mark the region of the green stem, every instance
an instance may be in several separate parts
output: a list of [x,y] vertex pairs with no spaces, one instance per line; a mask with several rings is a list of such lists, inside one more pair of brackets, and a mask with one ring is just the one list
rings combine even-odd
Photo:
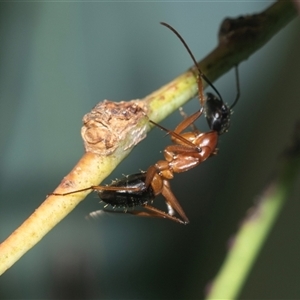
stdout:
[[236,299],[247,278],[252,266],[262,247],[266,238],[278,216],[285,201],[289,198],[298,175],[300,167],[300,142],[299,132],[294,142],[295,148],[289,153],[273,180],[267,185],[258,202],[249,212],[234,240],[233,245],[229,252],[221,269],[213,282],[212,287],[206,299]]

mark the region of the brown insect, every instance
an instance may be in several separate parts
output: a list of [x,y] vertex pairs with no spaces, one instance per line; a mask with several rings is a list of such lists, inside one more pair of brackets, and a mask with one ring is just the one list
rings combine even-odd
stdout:
[[[166,218],[182,224],[190,223],[183,209],[176,198],[171,189],[169,181],[174,178],[174,173],[179,173],[187,171],[197,166],[203,162],[208,158],[216,154],[217,150],[218,137],[229,130],[231,110],[238,100],[240,95],[238,75],[238,70],[236,66],[237,95],[235,100],[231,106],[226,105],[218,91],[209,80],[202,72],[195,59],[191,51],[179,33],[172,27],[165,23],[160,23],[174,32],[181,41],[189,53],[195,65],[197,72],[198,93],[201,106],[200,110],[190,116],[186,117],[173,131],[165,128],[153,121],[149,120],[152,124],[167,132],[171,137],[173,144],[168,146],[164,150],[164,160],[160,160],[155,164],[150,166],[146,172],[142,172],[135,174],[126,176],[122,179],[114,181],[112,184],[105,186],[92,186],[63,194],[52,193],[56,195],[62,196],[92,189],[97,192],[102,201],[114,208],[123,208],[125,212],[139,216],[155,217]],[[201,132],[195,128],[194,123],[204,112],[204,114],[210,128],[210,132]],[[165,212],[151,205],[153,201],[159,194],[163,194],[169,212]],[[206,81],[213,89],[218,96],[208,92],[206,99],[204,97],[202,79]],[[193,130],[189,132],[182,132],[191,125]],[[142,206],[143,210],[135,209]]]

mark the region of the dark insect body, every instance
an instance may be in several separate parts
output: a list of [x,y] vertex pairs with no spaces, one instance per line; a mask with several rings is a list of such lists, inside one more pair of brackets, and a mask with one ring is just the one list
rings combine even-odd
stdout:
[[[117,208],[124,208],[125,212],[139,216],[166,218],[182,224],[187,224],[189,221],[183,209],[172,192],[169,181],[174,178],[174,173],[179,173],[187,171],[197,166],[203,162],[208,158],[217,154],[217,146],[219,135],[227,132],[230,125],[230,117],[232,108],[237,102],[240,95],[238,75],[238,70],[236,66],[235,70],[236,72],[237,94],[236,99],[230,107],[226,105],[218,91],[209,80],[202,72],[195,59],[191,51],[183,39],[175,29],[166,23],[161,23],[175,33],[181,41],[189,53],[195,65],[197,73],[198,94],[201,106],[200,110],[184,119],[173,131],[165,128],[151,120],[148,121],[167,132],[170,136],[173,144],[168,146],[164,150],[164,160],[160,160],[156,163],[148,168],[147,172],[143,172],[127,176],[106,186],[93,186],[83,189],[63,194],[54,193],[51,195],[66,195],[91,189],[97,192],[99,196],[105,203]],[[208,132],[202,132],[196,129],[194,123],[204,112],[210,131]],[[152,206],[152,202],[161,193],[167,205],[168,212],[165,212]],[[206,100],[203,91],[202,79],[206,81],[213,89],[218,96],[208,92]],[[190,126],[193,130],[189,132],[182,132]],[[137,207],[144,208],[138,211]],[[175,216],[176,212],[179,217]]]
[[[97,190],[98,195],[102,201],[110,205],[115,208],[130,208],[143,205],[150,203],[154,200],[155,196],[152,187],[150,186],[147,188],[145,184],[146,176],[146,172],[140,172],[142,173],[133,174],[126,176],[123,178],[115,181],[108,186],[111,187],[117,187],[118,189],[117,191],[105,190]],[[128,190],[128,188],[132,188],[136,190]]]

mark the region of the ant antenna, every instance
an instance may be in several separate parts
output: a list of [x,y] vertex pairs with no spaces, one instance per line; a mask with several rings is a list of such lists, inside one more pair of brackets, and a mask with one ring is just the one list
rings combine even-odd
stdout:
[[235,65],[235,69],[236,81],[237,92],[236,97],[233,103],[230,107],[231,110],[237,103],[240,97],[240,85],[239,78],[238,65]]
[[[209,86],[211,86],[216,93],[219,97],[222,102],[224,102],[223,101],[222,97],[218,91],[207,77],[201,70],[193,54],[188,46],[184,40],[178,32],[170,25],[164,22],[160,22],[160,24],[170,29],[180,40],[188,52],[194,63],[199,73],[199,75],[198,76],[203,78],[206,81]],[[204,91],[200,91],[200,88],[202,88],[202,83],[200,83],[200,81],[199,79],[198,85],[199,89],[198,87],[200,100],[201,102],[201,99],[204,99],[203,92]],[[235,105],[238,99],[238,97],[233,104]]]

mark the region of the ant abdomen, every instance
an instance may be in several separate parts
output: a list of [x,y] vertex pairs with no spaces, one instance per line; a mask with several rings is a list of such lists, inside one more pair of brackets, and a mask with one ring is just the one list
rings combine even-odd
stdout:
[[[150,203],[154,200],[155,196],[151,185],[148,187],[146,187],[145,182],[146,176],[146,172],[141,173],[133,174],[124,177],[115,181],[106,187],[119,187],[118,191],[106,190],[97,190],[97,192],[102,201],[112,206],[112,207],[121,208],[133,207],[143,205]],[[128,190],[128,188],[135,188],[138,190]]]

